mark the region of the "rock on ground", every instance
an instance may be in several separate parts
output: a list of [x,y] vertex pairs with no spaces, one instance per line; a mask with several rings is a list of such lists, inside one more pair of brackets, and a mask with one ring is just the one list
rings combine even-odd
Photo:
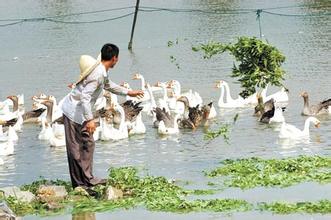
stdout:
[[34,194],[28,191],[21,191],[19,187],[14,186],[12,187],[6,187],[0,188],[0,192],[2,192],[3,196],[6,197],[12,196],[13,197],[23,202],[28,202],[28,203],[32,202],[35,198]]
[[41,185],[37,191],[37,196],[40,201],[47,202],[51,202],[58,201],[62,200],[66,198],[68,194],[64,186],[51,185],[49,186]]
[[105,199],[108,200],[113,200],[123,198],[123,191],[114,187],[110,186],[106,189],[105,195]]
[[0,219],[3,220],[15,220],[17,219],[13,212],[8,206],[6,203],[7,202],[0,202]]

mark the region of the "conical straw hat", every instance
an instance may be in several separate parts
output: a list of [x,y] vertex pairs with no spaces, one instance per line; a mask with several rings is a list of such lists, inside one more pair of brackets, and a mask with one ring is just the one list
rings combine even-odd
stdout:
[[101,60],[101,56],[99,55],[97,59],[93,58],[92,56],[86,55],[82,55],[80,58],[79,62],[80,72],[79,78],[76,82],[75,85],[76,85],[85,79],[88,75],[92,73],[95,68],[100,64]]

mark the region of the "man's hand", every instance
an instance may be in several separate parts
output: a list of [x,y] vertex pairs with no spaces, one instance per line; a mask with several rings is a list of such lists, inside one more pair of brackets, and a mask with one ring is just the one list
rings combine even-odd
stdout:
[[89,121],[88,121],[85,126],[86,126],[86,128],[88,132],[88,133],[93,134],[96,129],[96,125],[93,119]]
[[136,97],[141,98],[144,96],[144,92],[141,90],[132,90],[128,92],[128,95],[132,97]]

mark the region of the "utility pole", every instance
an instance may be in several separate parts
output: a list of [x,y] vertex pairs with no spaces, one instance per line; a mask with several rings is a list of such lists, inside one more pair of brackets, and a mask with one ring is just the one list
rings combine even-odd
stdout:
[[140,0],[137,0],[136,3],[134,18],[132,26],[130,41],[129,40],[128,49],[131,50],[132,50],[132,42],[135,28],[137,16],[139,8],[139,4]]

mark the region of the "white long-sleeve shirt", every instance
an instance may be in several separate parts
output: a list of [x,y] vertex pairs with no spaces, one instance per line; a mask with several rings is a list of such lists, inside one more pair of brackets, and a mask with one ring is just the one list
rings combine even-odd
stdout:
[[94,106],[96,101],[102,94],[103,89],[107,90],[115,94],[120,95],[127,95],[128,91],[127,89],[118,85],[110,80],[109,81],[108,75],[104,66],[101,62],[83,81],[76,85],[72,90],[65,98],[63,102],[62,107],[63,114],[71,120],[79,124],[82,124],[86,121],[93,119]]

